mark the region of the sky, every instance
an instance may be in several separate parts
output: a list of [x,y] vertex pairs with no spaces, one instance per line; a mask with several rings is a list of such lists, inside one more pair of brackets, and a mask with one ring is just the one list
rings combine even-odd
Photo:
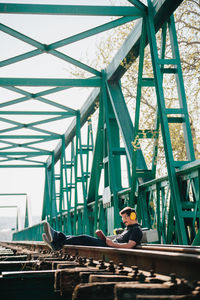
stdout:
[[[110,21],[110,17],[53,16],[27,15],[20,15],[0,14],[1,23],[14,29],[42,43],[48,44],[62,39],[106,22]],[[31,201],[32,215],[41,215],[44,185],[44,169],[40,168],[0,168],[0,216],[11,215],[16,215],[16,208],[5,208],[6,205],[18,205],[23,215],[25,206],[25,196],[7,196],[4,194],[23,193],[27,194]],[[69,64],[49,55],[43,54],[33,58],[1,68],[0,73],[0,77],[36,77],[53,78],[67,78],[71,77]],[[94,57],[96,45],[104,35],[98,35],[76,43],[57,49],[60,51],[75,58],[87,63],[88,57]],[[35,48],[4,33],[0,32],[1,45],[0,50],[0,60],[4,60],[13,56],[35,49]],[[81,107],[92,90],[76,88],[56,94],[49,95],[48,99],[53,100],[76,109]],[[0,1],[0,3],[4,3],[55,4],[98,5],[109,5],[110,1],[104,0],[95,1],[89,0],[72,1],[62,0],[20,1]],[[35,106],[35,101],[29,101],[28,103],[18,104],[4,109],[7,110],[34,110],[39,110],[46,109],[45,105],[40,103]],[[20,97],[16,93],[0,88],[0,103]],[[57,126],[49,124],[47,125],[49,130],[53,128],[56,132],[63,133],[65,132],[72,119],[61,121]],[[31,92],[42,90],[45,88],[24,87],[24,90]],[[117,5],[123,3],[127,5],[128,1],[116,0],[111,2]],[[24,117],[20,116],[20,122],[28,122],[30,117]],[[4,124],[0,122],[0,129],[3,129]],[[12,120],[17,120],[18,117],[12,116]],[[53,150],[57,142],[52,145]],[[50,111],[53,108],[48,105]],[[45,124],[42,128],[47,128]]]

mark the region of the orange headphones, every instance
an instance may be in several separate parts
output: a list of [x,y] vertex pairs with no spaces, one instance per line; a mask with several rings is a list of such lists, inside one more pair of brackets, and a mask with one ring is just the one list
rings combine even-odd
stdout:
[[136,219],[136,214],[133,210],[130,214],[130,219],[133,221],[137,220]]

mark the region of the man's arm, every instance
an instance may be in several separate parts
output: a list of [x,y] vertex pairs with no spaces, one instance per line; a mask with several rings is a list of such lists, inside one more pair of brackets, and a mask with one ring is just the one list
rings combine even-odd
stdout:
[[136,242],[132,240],[128,240],[130,241],[127,243],[118,243],[114,242],[108,238],[106,238],[106,244],[111,247],[117,248],[121,248],[130,249],[136,246]]

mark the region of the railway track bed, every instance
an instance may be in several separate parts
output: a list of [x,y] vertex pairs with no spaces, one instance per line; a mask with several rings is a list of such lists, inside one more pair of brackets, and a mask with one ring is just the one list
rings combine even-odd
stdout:
[[65,246],[61,251],[55,252],[51,252],[49,248],[41,242],[0,242],[0,289],[1,299],[51,299],[67,299],[80,300],[84,299],[107,300],[154,299],[200,299],[200,275],[198,271],[200,266],[200,247],[163,246],[159,245],[144,245],[132,250],[79,246]]

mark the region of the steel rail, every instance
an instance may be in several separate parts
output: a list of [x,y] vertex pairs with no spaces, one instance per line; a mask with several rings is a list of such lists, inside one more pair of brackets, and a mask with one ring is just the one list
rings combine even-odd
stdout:
[[[69,254],[73,256],[78,256],[92,258],[95,260],[102,260],[106,262],[112,261],[116,264],[123,262],[124,266],[129,267],[136,266],[144,271],[148,271],[152,270],[156,273],[169,276],[171,273],[175,273],[178,278],[184,278],[188,280],[200,280],[200,275],[199,271],[200,265],[200,258],[199,247],[185,247],[153,245],[147,245],[139,246],[135,249],[120,249],[105,247],[97,247],[77,246],[65,245],[62,250],[62,254]],[[22,253],[49,251],[49,248],[42,242],[0,242],[2,246],[17,250],[17,253],[20,248]],[[196,252],[192,251],[196,249]]]
[[142,245],[137,247],[137,249],[143,250],[154,251],[154,250],[157,251],[172,252],[188,254],[200,255],[200,247],[196,246],[192,246],[178,245],[163,245],[157,244],[159,245],[154,244],[152,245]]

